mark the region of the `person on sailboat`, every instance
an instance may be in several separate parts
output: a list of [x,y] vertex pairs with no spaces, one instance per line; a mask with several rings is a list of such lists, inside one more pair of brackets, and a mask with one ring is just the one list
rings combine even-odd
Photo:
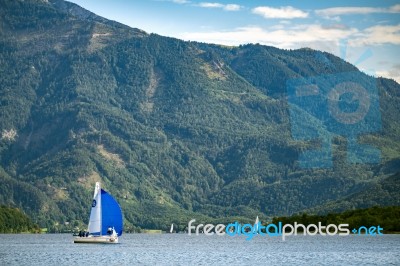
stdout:
[[108,227],[107,232],[108,235],[112,235],[113,233],[113,228],[112,227]]

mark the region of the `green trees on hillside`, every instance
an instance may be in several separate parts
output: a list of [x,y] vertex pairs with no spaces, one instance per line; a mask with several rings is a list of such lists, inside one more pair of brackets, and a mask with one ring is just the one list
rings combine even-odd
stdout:
[[11,208],[3,206],[0,206],[0,233],[10,233],[33,232],[39,232],[38,226],[33,223],[28,216],[16,208]]
[[275,217],[272,222],[275,223],[281,222],[284,224],[294,224],[294,222],[300,223],[305,225],[312,224],[318,224],[319,221],[324,226],[331,224],[349,224],[349,228],[358,228],[362,226],[369,227],[378,225],[384,229],[383,233],[400,232],[400,206],[391,206],[389,207],[374,207],[366,209],[353,210],[340,213],[324,215],[310,215],[304,214],[287,217]]

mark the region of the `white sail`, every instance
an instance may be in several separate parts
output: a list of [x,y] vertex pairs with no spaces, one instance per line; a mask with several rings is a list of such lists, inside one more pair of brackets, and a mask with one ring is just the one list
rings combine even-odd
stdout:
[[257,216],[255,221],[253,229],[254,233],[257,233],[258,232],[259,224],[259,220],[258,216]]
[[173,231],[173,224],[171,224],[170,233],[174,232]]
[[100,183],[96,181],[96,184],[93,199],[88,228],[89,233],[92,234],[96,235],[97,234],[101,234],[101,194]]

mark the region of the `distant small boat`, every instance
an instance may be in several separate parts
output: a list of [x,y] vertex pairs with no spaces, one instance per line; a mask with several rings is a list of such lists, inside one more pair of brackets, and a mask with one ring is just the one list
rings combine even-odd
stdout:
[[259,217],[257,216],[254,224],[253,231],[254,233],[258,233],[259,223]]
[[173,233],[173,228],[174,230],[173,226],[174,228],[173,224],[171,224],[170,231],[170,233]]
[[74,243],[118,243],[119,238],[122,234],[123,228],[123,222],[121,209],[117,201],[108,193],[100,187],[100,183],[96,182],[88,228],[88,232],[80,232],[78,237],[74,237]]

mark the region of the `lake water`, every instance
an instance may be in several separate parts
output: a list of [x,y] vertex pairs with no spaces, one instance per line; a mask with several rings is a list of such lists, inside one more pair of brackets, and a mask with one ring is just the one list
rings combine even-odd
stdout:
[[241,236],[199,236],[183,234],[163,234],[159,235],[141,234],[124,234],[120,239],[120,243],[115,245],[99,244],[74,244],[72,235],[66,234],[58,234],[22,235],[0,235],[0,265],[134,265],[293,265],[400,265],[400,235],[365,236],[359,235],[325,237],[321,236],[289,236],[285,242],[277,237],[267,237],[257,236],[248,242]]

